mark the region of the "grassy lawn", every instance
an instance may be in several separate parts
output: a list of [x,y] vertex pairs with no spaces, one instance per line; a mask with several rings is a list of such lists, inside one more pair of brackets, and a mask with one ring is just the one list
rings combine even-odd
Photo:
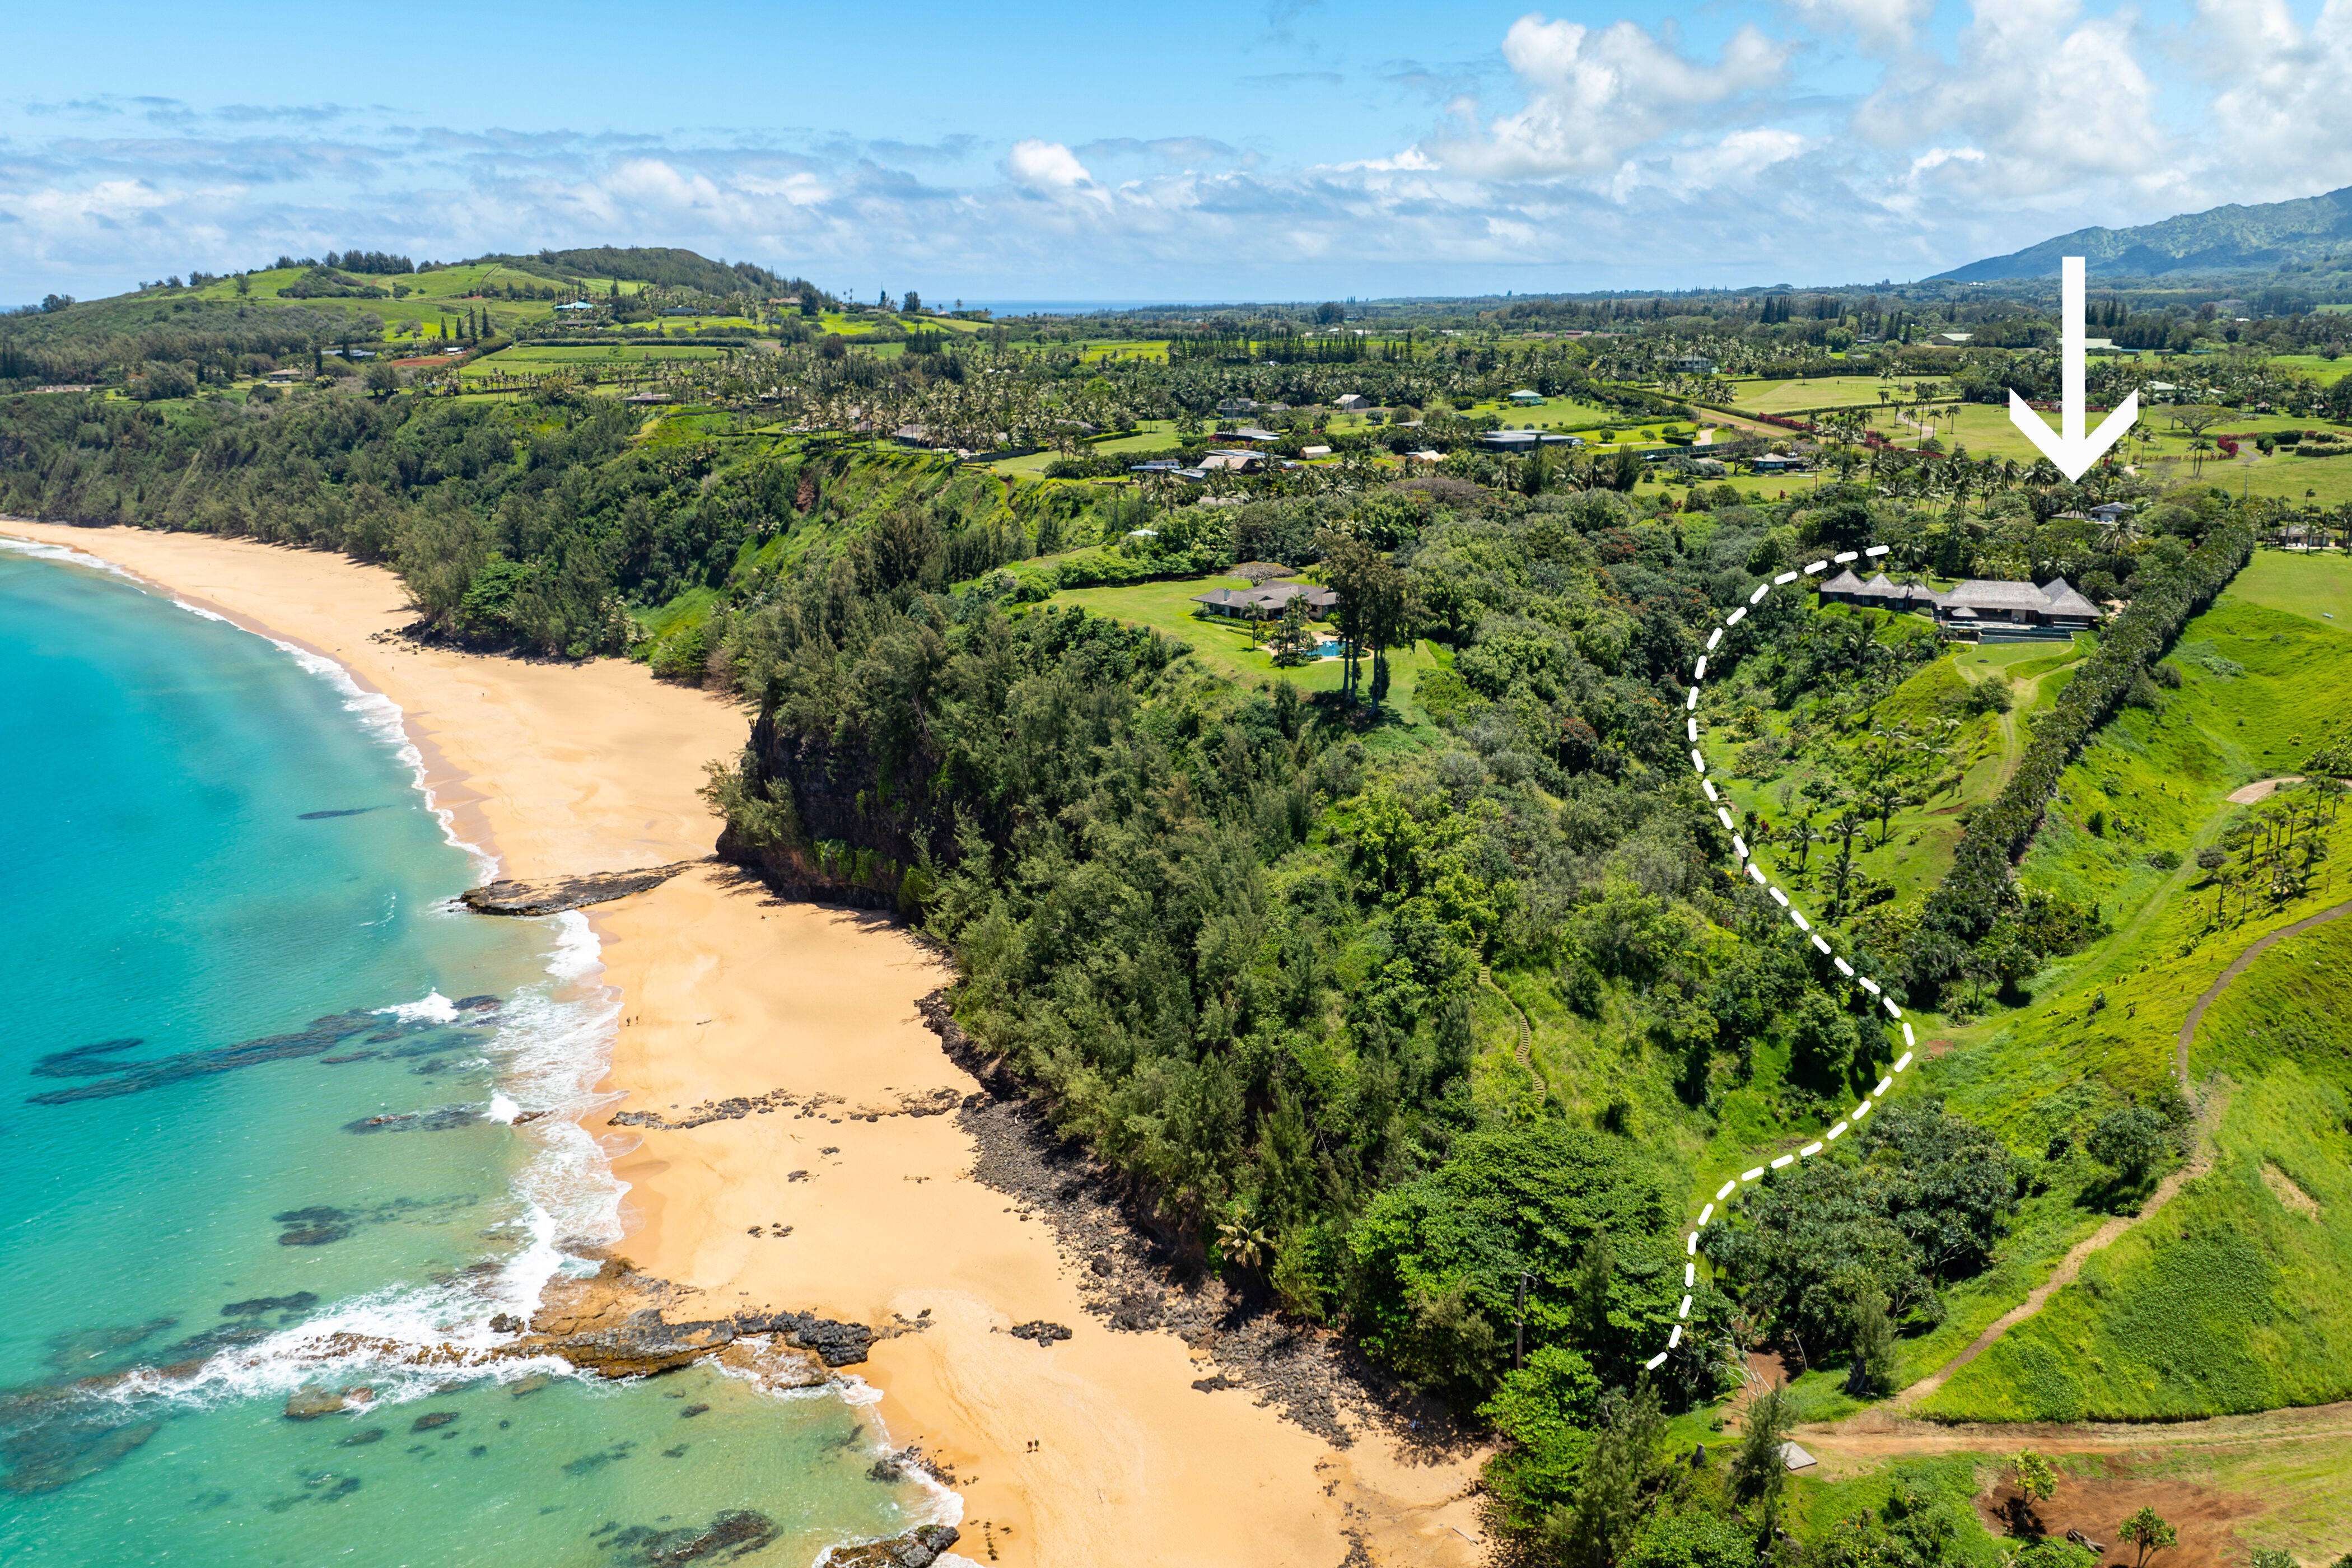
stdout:
[[[2338,1285],[2352,1263],[2352,1068],[2340,1041],[2352,1008],[2352,924],[2336,922],[2273,947],[2209,1012],[2190,1058],[2214,1108],[2210,1172],[2188,1184],[2168,1207],[2093,1259],[2078,1280],[1927,1401],[1920,1413],[1952,1419],[2167,1418],[2340,1399],[2352,1393],[2352,1310]],[[2304,562],[2267,556],[2263,574],[2241,582],[2184,631],[2168,661],[2184,678],[2158,710],[2125,709],[2071,766],[2020,872],[2022,882],[2100,904],[2113,933],[2038,977],[2027,1007],[1944,1031],[1958,1048],[1927,1063],[1927,1086],[2025,1152],[2080,1129],[2120,1088],[2147,1094],[2166,1080],[2181,1022],[2197,995],[2258,936],[2345,899],[2335,870],[2352,847],[2352,821],[2324,829],[2330,850],[2306,894],[2249,912],[2233,901],[2224,924],[2194,853],[2250,811],[2222,798],[2248,780],[2294,771],[2343,711],[2339,695],[2352,673],[2352,634],[2265,602],[2307,591],[2275,573]],[[2085,1206],[2034,1217],[2002,1252],[2050,1257],[2096,1212]],[[2032,1269],[1951,1302],[1954,1321],[1979,1318],[2022,1296]]]
[[1884,380],[1875,375],[1810,377],[1780,381],[1747,381],[1735,383],[1735,410],[1752,413],[1782,413],[1798,409],[1880,405],[1879,392],[1893,392],[1900,383]]
[[[1463,411],[1469,414],[1491,414],[1500,417],[1506,428],[1528,428],[1586,431],[1603,425],[1633,429],[1643,428],[1644,424],[1619,410],[1578,402],[1563,397],[1552,397],[1539,407],[1520,407],[1501,400],[1479,403]],[[1688,425],[1654,419],[1647,422],[1647,428],[1657,432],[1668,428],[1690,429]]]
[[2243,602],[2324,622],[2332,619],[2344,629],[2352,630],[2352,558],[2332,553],[2309,553],[2261,549],[2231,586],[2230,595]]
[[[1064,590],[1048,601],[1155,629],[1187,644],[1208,667],[1245,685],[1264,689],[1285,678],[1305,692],[1337,691],[1342,683],[1343,661],[1332,657],[1291,668],[1277,668],[1268,652],[1252,647],[1248,622],[1197,614],[1192,597],[1217,587],[1248,587],[1247,578],[1218,576]],[[1388,706],[1412,721],[1420,720],[1412,703],[1420,677],[1440,664],[1439,650],[1424,643],[1389,653],[1391,684]],[[1370,683],[1369,663],[1361,679]],[[1318,628],[1336,637],[1328,626]]]

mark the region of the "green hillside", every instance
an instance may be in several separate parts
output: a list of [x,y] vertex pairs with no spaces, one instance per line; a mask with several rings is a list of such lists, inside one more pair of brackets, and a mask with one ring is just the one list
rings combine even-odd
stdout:
[[2058,276],[2063,257],[2084,256],[2090,275],[2138,278],[2244,271],[2274,271],[2285,267],[2337,273],[2352,267],[2352,186],[2315,196],[2255,205],[2230,205],[2127,228],[2090,227],[2055,237],[2003,257],[1985,258],[1935,276],[1927,281],[1971,283]]

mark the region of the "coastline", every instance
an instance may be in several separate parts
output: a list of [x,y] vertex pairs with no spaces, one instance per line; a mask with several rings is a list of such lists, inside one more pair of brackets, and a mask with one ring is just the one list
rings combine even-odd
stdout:
[[[963,1497],[961,1555],[1006,1564],[1475,1563],[1475,1467],[1459,1458],[1416,1458],[1369,1426],[1340,1450],[1218,1377],[1213,1352],[1160,1331],[1115,1332],[1087,1310],[1082,1269],[1032,1206],[973,1178],[977,1145],[959,1117],[938,1112],[980,1096],[982,1085],[949,1058],[915,1005],[949,977],[937,957],[903,930],[865,912],[783,901],[731,867],[707,866],[585,913],[603,943],[604,981],[622,994],[605,1090],[621,1098],[585,1121],[625,1185],[622,1254],[719,1317],[740,1310],[797,1310],[903,1330],[876,1344],[866,1371],[894,1444],[919,1444]],[[615,659],[572,667],[414,646],[392,637],[411,616],[392,574],[333,555],[194,534],[0,521],[1,531],[96,555],[205,611],[328,658],[397,704],[451,835],[498,856],[502,876],[541,879],[660,865],[708,856],[719,825],[696,795],[703,763],[741,747],[745,710]],[[768,1107],[679,1128],[613,1122],[613,1112],[685,1120],[698,1104],[772,1096]],[[1071,1338],[1045,1346],[1004,1331],[1028,1321],[1067,1325]]]

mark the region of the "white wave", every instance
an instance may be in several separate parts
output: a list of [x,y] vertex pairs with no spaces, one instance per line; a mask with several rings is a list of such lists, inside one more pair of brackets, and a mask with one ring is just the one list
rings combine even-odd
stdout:
[[135,574],[116,563],[69,547],[13,535],[0,534],[0,548],[35,558],[68,563],[104,572],[135,582],[140,581]]
[[423,752],[406,731],[403,709],[386,694],[363,689],[342,664],[280,638],[269,637],[271,644],[288,655],[305,671],[327,681],[344,696],[343,707],[374,740],[394,749],[396,757],[410,772],[411,783],[440,826],[445,841],[472,857],[478,881],[496,879],[499,868],[498,858],[482,846],[457,837],[453,809],[439,805],[428,783]]
[[488,1113],[490,1119],[510,1125],[521,1110],[520,1104],[502,1092],[493,1092]]
[[436,989],[418,1001],[373,1009],[374,1014],[392,1016],[402,1022],[431,1022],[444,1024],[455,1022],[459,1015],[454,1003]]
[[546,966],[547,973],[561,982],[576,983],[601,970],[601,942],[586,916],[577,910],[562,911],[553,918],[559,925],[555,943]]

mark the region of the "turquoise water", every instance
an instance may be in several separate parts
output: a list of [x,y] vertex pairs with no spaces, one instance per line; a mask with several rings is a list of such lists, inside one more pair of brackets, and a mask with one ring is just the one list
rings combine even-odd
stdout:
[[[528,1311],[542,1281],[616,1235],[617,1186],[571,1116],[514,1117],[591,1104],[614,1017],[585,921],[496,921],[452,910],[446,900],[489,868],[427,807],[394,710],[326,665],[50,551],[0,550],[0,956],[12,1016],[0,1045],[0,1120],[14,1177],[0,1198],[0,1559],[13,1564],[623,1564],[667,1561],[721,1515],[758,1514],[748,1562],[809,1563],[830,1543],[897,1532],[934,1514],[934,1498],[866,1476],[882,1437],[856,1385],[778,1397],[712,1368],[614,1385],[509,1363],[491,1373],[464,1361],[496,1311]],[[373,1389],[369,1408],[309,1422],[284,1416],[287,1394],[307,1384]],[[456,1345],[458,1360],[420,1368],[409,1352]]]

